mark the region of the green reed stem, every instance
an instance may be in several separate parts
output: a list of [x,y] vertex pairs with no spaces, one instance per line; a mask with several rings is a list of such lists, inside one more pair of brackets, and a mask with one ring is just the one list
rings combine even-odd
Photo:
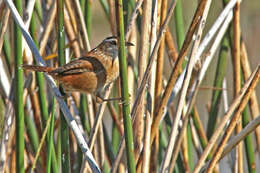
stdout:
[[83,94],[81,94],[80,97],[80,102],[79,113],[80,117],[84,130],[88,133],[90,133],[90,126],[88,122],[86,114],[87,112],[87,105],[86,96]]
[[177,0],[176,6],[174,12],[175,19],[176,25],[176,34],[177,40],[178,50],[180,50],[183,44],[185,37],[184,28],[184,24],[182,10],[182,5],[181,0]]
[[90,39],[92,27],[92,0],[86,0],[85,5],[85,20],[87,31],[87,32]]
[[43,22],[43,15],[41,6],[40,2],[41,4],[40,0],[36,0],[35,5],[35,9],[41,23]]
[[127,28],[128,19],[130,14],[130,6],[129,8],[130,4],[129,5],[130,1],[128,0],[123,0],[123,7],[124,15],[123,13],[124,17],[124,28]]
[[115,124],[116,123],[113,123],[112,130],[112,145],[113,153],[117,153],[120,142],[121,137],[119,132]]
[[[25,172],[24,167],[24,149],[25,151],[24,142],[24,118],[23,97],[23,71],[21,67],[22,61],[23,63],[22,54],[22,35],[18,25],[14,24],[14,45],[15,73],[15,91],[16,99],[14,99],[15,105],[15,111],[16,119],[15,117],[16,123],[16,172],[19,173],[23,173]],[[20,15],[24,14],[23,13],[22,6],[22,1],[18,0],[15,0],[14,2],[17,9]]]
[[[121,136],[119,131],[117,127],[116,126],[115,122],[113,120],[112,129],[112,149],[114,154],[117,153],[119,145],[120,145]],[[114,103],[113,105],[114,105],[115,110],[117,114],[117,117],[115,118],[120,119],[120,108],[118,104]],[[117,87],[113,87],[112,93],[117,93]]]
[[120,74],[121,89],[121,93],[123,100],[122,109],[123,115],[124,127],[126,146],[126,152],[127,158],[128,172],[130,173],[134,173],[136,172],[136,168],[134,154],[134,148],[133,137],[132,124],[130,114],[129,96],[128,87],[127,63],[126,60],[125,44],[124,31],[124,23],[123,8],[122,0],[117,0],[116,3],[118,11],[117,22],[118,20],[118,28],[120,39],[119,54]]
[[12,70],[11,65],[11,50],[9,38],[7,34],[8,33],[5,33],[4,37],[3,50],[5,51],[3,51],[5,55],[5,57],[4,55],[5,59],[8,69],[10,75],[12,71],[11,68]]
[[[248,167],[248,172],[252,173],[256,173],[256,165],[254,151],[254,146],[253,142],[254,143],[252,138],[252,134],[250,134],[244,139],[246,155]],[[242,113],[242,124],[244,128],[250,121],[249,109],[247,105]]]
[[56,150],[56,155],[58,167],[60,168],[61,166],[61,132],[62,131],[58,130],[57,139],[55,147],[56,146],[55,152]]
[[28,136],[31,144],[32,146],[33,152],[36,153],[37,151],[37,149],[39,145],[39,138],[37,133],[37,129],[34,122],[30,116],[29,115],[25,115],[25,123],[27,131]]
[[110,140],[109,139],[108,131],[105,128],[105,126],[103,122],[104,132],[103,130],[105,145],[105,149],[108,157],[109,158],[104,161],[103,170],[104,173],[109,173],[110,171],[109,167],[109,163],[113,163],[115,159],[115,154],[113,152],[113,147]]
[[[70,173],[70,149],[69,128],[67,124],[66,120],[62,112],[60,110],[61,127],[60,125],[61,141],[61,162],[62,172],[66,173]],[[59,65],[61,66],[65,64],[65,39],[64,20],[64,2],[63,0],[59,0],[57,1],[58,27],[58,47]]]
[[[166,148],[167,148],[168,141],[167,137],[163,131],[162,125],[160,125],[159,128],[159,145],[158,156],[157,163],[161,163],[163,159],[163,153],[164,153]],[[171,128],[167,128],[169,132],[169,130]],[[168,125],[167,127],[169,127]],[[157,166],[159,166],[158,164]]]
[[108,129],[107,131],[106,128],[103,123],[104,129],[104,140],[106,145],[105,146],[108,158],[111,163],[113,163],[115,159],[115,153],[116,153],[113,149],[114,146],[112,146],[111,141],[109,139]]
[[50,127],[48,131],[47,137],[49,142],[47,143],[48,147],[48,152],[47,163],[47,167],[46,172],[49,173],[50,173],[50,171],[52,159],[53,156],[52,156],[54,152],[53,153],[54,149],[53,140],[54,124],[55,112],[56,101],[54,97],[53,96],[52,107],[52,112],[51,116],[52,116],[51,118]]

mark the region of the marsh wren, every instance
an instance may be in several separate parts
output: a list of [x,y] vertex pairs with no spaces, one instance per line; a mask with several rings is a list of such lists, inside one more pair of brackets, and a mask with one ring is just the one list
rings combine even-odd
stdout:
[[[44,72],[50,75],[60,83],[64,89],[65,92],[69,92],[76,91],[95,95],[104,100],[101,96],[101,93],[105,87],[109,84],[113,82],[118,78],[119,74],[119,69],[118,46],[118,42],[117,37],[113,36],[112,37],[108,37],[101,42],[97,47],[86,53],[81,57],[74,60],[60,67],[52,67],[32,65],[23,65],[23,68],[26,69],[40,72]],[[126,46],[133,46],[133,43],[125,42]]]

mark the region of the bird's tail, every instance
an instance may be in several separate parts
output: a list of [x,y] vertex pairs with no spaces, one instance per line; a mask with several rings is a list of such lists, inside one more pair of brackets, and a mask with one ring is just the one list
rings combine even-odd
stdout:
[[22,68],[29,70],[40,72],[45,72],[49,73],[55,69],[56,68],[43,66],[33,65],[24,64],[23,63]]

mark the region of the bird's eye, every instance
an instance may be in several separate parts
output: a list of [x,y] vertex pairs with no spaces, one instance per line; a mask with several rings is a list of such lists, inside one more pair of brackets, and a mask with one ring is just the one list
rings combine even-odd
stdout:
[[117,45],[116,42],[117,41],[111,41],[112,46],[113,45]]

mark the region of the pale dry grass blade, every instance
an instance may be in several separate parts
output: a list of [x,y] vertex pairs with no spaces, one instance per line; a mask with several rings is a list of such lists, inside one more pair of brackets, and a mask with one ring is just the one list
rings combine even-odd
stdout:
[[[97,135],[97,133],[100,125],[101,127],[102,123],[102,118],[104,114],[104,112],[107,102],[103,102],[99,107],[95,121],[91,131],[89,141],[90,141],[89,144],[91,150],[93,149],[94,143],[96,139]],[[104,96],[105,99],[108,98],[109,95],[112,88],[112,86],[111,84],[108,88],[108,89]]]
[[152,121],[150,114],[146,114],[145,121],[145,125],[146,125],[145,129],[144,146],[143,164],[142,167],[142,173],[148,173],[149,171],[150,156],[151,152],[150,143],[150,137],[151,123],[151,119]]
[[5,13],[3,17],[3,20],[1,22],[2,27],[1,25],[0,40],[0,49],[2,52],[2,48],[4,40],[4,35],[7,29],[8,25],[9,18],[10,14],[10,10],[7,8],[5,11]]
[[[141,30],[141,40],[139,53],[138,60],[138,87],[140,87],[141,83],[141,79],[143,78],[145,70],[147,66],[147,60],[149,56],[150,38],[151,25],[152,5],[152,1],[148,0],[144,0],[143,9],[142,21]],[[140,99],[139,108],[136,115],[135,121],[133,125],[134,132],[135,138],[135,155],[139,155],[141,150],[142,150],[142,143],[144,132],[144,121],[143,117],[145,110],[145,98],[143,94]]]
[[75,58],[77,58],[81,56],[80,47],[80,46],[77,40],[76,34],[73,29],[72,21],[69,16],[67,9],[68,8],[64,8],[64,22],[65,28],[69,41],[72,45],[72,47],[74,54]]
[[[233,36],[232,55],[233,71],[234,81],[233,86],[234,84],[234,97],[238,94],[241,88],[241,77],[240,54],[240,37],[241,33],[240,28],[240,3],[238,0],[234,8],[234,12],[233,29]],[[243,173],[243,142],[239,143],[237,147],[236,147],[237,163],[236,163],[238,167],[238,173]],[[239,116],[240,121],[238,123],[236,127],[236,134],[238,134],[242,129],[242,118]]]
[[48,41],[50,35],[53,28],[55,21],[54,23],[55,17],[57,12],[56,1],[54,1],[47,18],[47,22],[48,21],[44,27],[43,32],[40,38],[40,47],[39,49],[40,55],[43,55],[44,51]]
[[90,45],[88,36],[85,22],[84,18],[80,5],[79,0],[76,0],[74,1],[76,5],[76,9],[79,16],[81,29],[83,30],[83,39],[84,46],[88,52],[89,51],[91,50],[91,46]]

